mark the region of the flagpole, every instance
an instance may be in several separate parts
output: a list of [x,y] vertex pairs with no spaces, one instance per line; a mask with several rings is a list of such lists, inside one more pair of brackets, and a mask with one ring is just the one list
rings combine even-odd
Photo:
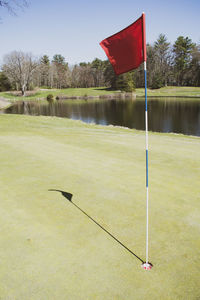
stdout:
[[147,70],[146,63],[147,59],[146,50],[146,30],[145,17],[145,13],[142,14],[143,24],[143,48],[144,66],[144,70],[145,90],[145,130],[146,150],[146,263],[145,263],[141,266],[146,270],[152,269],[151,268],[152,266],[148,261],[149,239],[149,200],[148,181],[148,135],[148,115],[147,96]]
[[145,87],[145,130],[146,148],[146,263],[148,263],[148,230],[149,232],[148,223],[148,209],[149,203],[148,203],[149,198],[148,187],[148,115],[147,98],[147,78],[146,65],[146,61],[144,61],[144,69]]
[[117,75],[122,74],[138,67],[144,61],[144,68],[145,90],[145,121],[146,143],[146,262],[141,265],[146,270],[151,269],[152,265],[148,262],[149,236],[149,205],[148,182],[148,122],[147,99],[147,70],[146,63],[147,59],[146,50],[146,36],[145,17],[145,13],[142,13],[142,16],[134,22],[134,23],[115,34],[103,40],[100,44],[107,56]]

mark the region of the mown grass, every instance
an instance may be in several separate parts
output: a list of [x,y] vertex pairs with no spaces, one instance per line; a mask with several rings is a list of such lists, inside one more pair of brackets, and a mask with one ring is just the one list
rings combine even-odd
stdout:
[[[200,87],[186,87],[168,86],[170,87],[165,87],[158,89],[153,89],[155,90],[149,89],[147,89],[147,92],[148,96],[173,97],[199,97],[200,99]],[[142,88],[136,90],[137,96],[144,96],[144,89]]]
[[[19,91],[18,96],[11,92],[1,92],[0,97],[2,97],[11,100],[9,101],[25,100],[46,99],[48,94],[52,94],[54,97],[59,96],[77,96],[81,97],[94,96],[98,96],[109,95],[119,93],[119,91],[110,90],[104,87],[98,88],[79,88],[57,89],[53,89],[45,90],[39,89],[28,93],[26,97],[22,97]],[[148,89],[148,96],[173,97],[181,97],[179,96],[188,97],[196,97],[200,98],[200,87],[165,87],[163,88],[154,90]],[[135,91],[137,96],[144,96],[144,88],[140,88]]]
[[0,115],[1,192],[0,217],[0,254],[1,258],[0,279],[0,294],[2,299],[13,299],[17,300],[38,299],[60,300],[73,299],[103,299],[107,300],[116,299],[123,300],[198,299],[200,295],[199,288],[199,270],[200,226],[199,218],[200,138],[181,135],[150,133],[149,138],[150,234],[149,259],[154,266],[150,272],[142,270],[140,261],[128,252],[65,199],[60,193],[47,190],[58,189],[74,194],[72,200],[80,207],[121,241],[144,261],[145,254],[145,132],[110,126],[87,125],[81,122],[58,118],[8,115]]

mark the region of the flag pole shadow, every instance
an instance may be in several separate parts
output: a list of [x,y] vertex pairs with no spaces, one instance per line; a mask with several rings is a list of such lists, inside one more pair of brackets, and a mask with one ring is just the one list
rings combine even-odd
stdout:
[[100,224],[89,215],[77,205],[73,202],[72,201],[73,194],[60,190],[54,189],[50,189],[47,191],[54,191],[59,192],[73,205],[87,217],[99,227],[111,237],[118,243],[123,247],[136,258],[142,262],[143,265],[144,263],[144,261],[132,251],[126,246],[118,239],[107,230]]

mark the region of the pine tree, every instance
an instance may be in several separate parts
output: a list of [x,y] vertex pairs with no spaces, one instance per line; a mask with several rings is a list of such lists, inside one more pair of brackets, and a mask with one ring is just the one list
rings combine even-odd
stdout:
[[175,42],[174,46],[173,44],[174,60],[174,67],[176,78],[177,84],[180,85],[184,85],[184,75],[186,74],[186,70],[187,70],[191,62],[192,58],[192,50],[193,52],[195,46],[192,42],[192,40],[187,37],[185,39],[183,36],[179,36]]
[[155,82],[157,82],[157,85],[155,86],[161,87],[168,84],[167,83],[167,82],[169,70],[169,63],[168,65],[169,57],[169,50],[170,44],[171,43],[167,42],[167,38],[164,34],[160,34],[157,40],[154,45],[155,55],[155,63],[156,73],[154,76],[154,81],[153,85],[155,85]]

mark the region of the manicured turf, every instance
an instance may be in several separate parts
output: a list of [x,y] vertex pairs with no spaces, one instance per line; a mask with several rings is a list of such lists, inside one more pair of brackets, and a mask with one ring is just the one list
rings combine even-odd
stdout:
[[150,133],[149,138],[150,151],[149,155],[150,215],[150,247],[149,251],[150,261],[154,266],[151,271],[144,271],[141,267],[141,261],[127,251],[63,197],[61,193],[47,190],[57,189],[74,194],[72,200],[82,209],[103,226],[137,255],[140,259],[145,260],[145,132],[110,126],[87,125],[81,122],[58,118],[5,115],[0,115],[1,192],[0,215],[0,299],[25,300],[74,300],[97,299],[101,300],[178,299],[199,299],[199,272],[200,226],[199,217],[200,199],[199,195],[200,161],[200,138],[180,135]]

